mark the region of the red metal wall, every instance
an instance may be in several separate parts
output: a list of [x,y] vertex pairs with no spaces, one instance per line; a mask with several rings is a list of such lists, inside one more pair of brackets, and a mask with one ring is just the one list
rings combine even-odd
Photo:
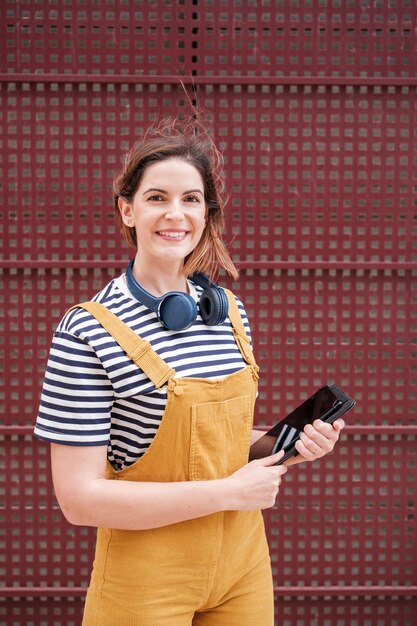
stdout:
[[336,381],[358,401],[337,451],[326,460],[289,470],[276,507],[265,514],[273,559],[278,626],[415,626],[417,622],[416,521],[417,260],[416,247],[417,118],[416,5],[414,1],[267,0],[63,1],[2,1],[0,18],[1,212],[1,347],[4,364],[1,387],[1,481],[0,623],[9,626],[78,626],[92,559],[94,532],[65,524],[52,494],[47,447],[30,437],[52,331],[66,307],[93,294],[124,267],[129,254],[116,229],[112,215],[111,180],[123,152],[154,116],[185,110],[185,96],[177,76],[194,82],[197,101],[211,112],[220,146],[224,152],[229,196],[227,232],[242,273],[232,287],[244,300],[251,318],[256,351],[262,371],[257,424],[269,426],[324,381]]

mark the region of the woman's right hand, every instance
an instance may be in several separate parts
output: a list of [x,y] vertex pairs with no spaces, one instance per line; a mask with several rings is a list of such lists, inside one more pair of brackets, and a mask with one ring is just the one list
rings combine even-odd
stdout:
[[233,502],[232,510],[247,510],[266,509],[274,506],[277,494],[281,483],[282,477],[287,471],[286,465],[275,465],[283,456],[285,452],[281,451],[273,455],[259,459],[254,460],[244,466],[225,479],[231,492],[230,496]]

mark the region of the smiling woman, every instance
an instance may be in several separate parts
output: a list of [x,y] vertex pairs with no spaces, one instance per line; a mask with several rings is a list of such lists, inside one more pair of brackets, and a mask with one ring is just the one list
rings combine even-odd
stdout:
[[[172,121],[150,131],[134,145],[114,183],[116,217],[135,255],[124,274],[111,281],[91,301],[71,308],[60,322],[51,347],[35,431],[36,436],[50,442],[54,488],[63,513],[71,523],[98,527],[96,554],[84,612],[83,626],[111,626],[121,623],[131,626],[273,626],[273,595],[271,567],[261,509],[273,507],[286,466],[276,466],[282,452],[248,463],[249,444],[262,434],[251,429],[260,373],[251,348],[249,324],[241,300],[211,281],[221,268],[236,278],[236,269],[222,240],[223,210],[219,172],[220,157],[207,132],[192,119],[179,130]],[[313,460],[332,450],[342,426],[336,422],[304,435],[297,460]]]
[[[152,182],[155,178],[149,180],[149,186],[141,185],[145,173],[154,164],[162,165],[165,161],[174,160],[187,164],[193,168],[176,173],[185,186],[181,189],[183,205],[204,203],[206,223],[200,240],[195,248],[184,260],[184,275],[190,275],[197,271],[205,273],[215,278],[221,268],[236,279],[237,271],[224,244],[221,236],[224,225],[224,204],[221,194],[223,187],[221,172],[222,158],[210,136],[209,129],[193,118],[181,122],[181,126],[174,120],[166,120],[148,130],[144,137],[135,143],[126,157],[123,169],[115,178],[113,186],[115,197],[116,218],[128,244],[136,250],[138,249],[137,231],[132,220],[130,223],[124,219],[120,199],[131,205],[140,185],[143,192],[149,191],[150,195],[147,200],[157,203],[162,202],[169,210],[166,178],[156,177],[157,183]],[[191,178],[184,178],[185,173],[191,174]],[[176,179],[173,172],[172,183]],[[175,204],[170,208],[176,210]]]

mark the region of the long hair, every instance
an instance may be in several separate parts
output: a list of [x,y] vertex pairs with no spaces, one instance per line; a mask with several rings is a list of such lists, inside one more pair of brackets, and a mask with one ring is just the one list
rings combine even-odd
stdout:
[[206,225],[201,238],[195,249],[184,260],[184,275],[189,276],[196,272],[202,272],[214,279],[222,268],[236,280],[238,272],[222,239],[222,233],[224,226],[224,202],[221,195],[223,190],[222,175],[222,158],[211,137],[208,128],[193,116],[180,121],[176,118],[166,118],[157,124],[149,128],[142,138],[137,141],[126,155],[123,168],[114,178],[113,187],[117,222],[127,243],[137,250],[137,241],[135,229],[124,224],[118,206],[119,196],[131,203],[138,188],[145,170],[151,164],[171,158],[179,158],[192,165],[197,169],[203,179],[206,210]]

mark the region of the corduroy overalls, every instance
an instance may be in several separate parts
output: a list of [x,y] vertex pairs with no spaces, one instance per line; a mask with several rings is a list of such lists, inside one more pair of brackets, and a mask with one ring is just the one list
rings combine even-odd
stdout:
[[[83,626],[273,626],[273,598],[270,560],[261,511],[225,511],[151,530],[131,531],[99,528],[94,566],[85,606]],[[247,366],[224,379],[176,378],[175,373],[153,350],[150,346],[101,305],[94,303],[83,304],[113,336],[158,388],[168,384],[168,400],[160,426],[148,451],[132,465],[118,472],[107,464],[107,479],[119,480],[165,482],[221,479],[227,477],[247,462],[258,376],[258,371],[234,297],[228,291],[229,315],[235,338]]]

